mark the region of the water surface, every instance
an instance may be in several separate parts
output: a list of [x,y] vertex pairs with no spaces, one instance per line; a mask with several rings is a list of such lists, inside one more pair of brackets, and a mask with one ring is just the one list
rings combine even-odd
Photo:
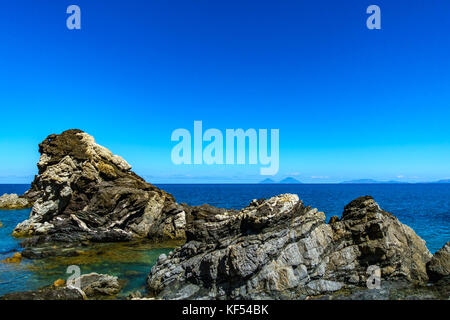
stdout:
[[[219,207],[239,209],[248,205],[252,199],[269,197],[284,193],[296,193],[306,204],[325,212],[328,219],[332,216],[341,216],[344,206],[357,197],[364,195],[372,195],[383,209],[392,213],[402,222],[413,228],[419,236],[425,240],[429,249],[433,253],[450,240],[450,184],[376,184],[354,185],[334,184],[262,185],[231,184],[221,185],[168,185],[157,185],[174,195],[178,202],[183,202],[192,205],[208,204]],[[96,272],[114,275],[125,281],[125,287],[120,296],[127,296],[131,291],[144,290],[146,276],[160,254],[169,252],[176,244],[128,243],[118,244],[99,244],[88,247],[80,248],[80,255],[72,258],[50,258],[34,261],[24,260],[19,264],[0,264],[0,295],[11,292],[35,289],[52,283],[59,278],[67,279],[66,269],[70,265],[79,265],[82,273]],[[12,255],[14,251],[20,251],[20,241],[11,236],[11,232],[18,223],[28,218],[30,209],[25,210],[0,211],[0,221],[4,224],[0,231],[0,261]],[[0,193],[16,193],[21,194],[28,189],[30,185],[0,185]]]

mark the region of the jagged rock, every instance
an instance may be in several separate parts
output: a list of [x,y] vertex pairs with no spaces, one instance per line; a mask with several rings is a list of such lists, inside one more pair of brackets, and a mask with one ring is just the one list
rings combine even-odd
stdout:
[[5,194],[0,197],[0,209],[3,210],[16,210],[28,208],[32,206],[32,202],[29,201],[26,197],[17,195],[18,194]]
[[104,274],[92,273],[88,274],[85,274],[74,280],[68,281],[67,286],[69,287],[74,286],[78,283],[80,284],[80,288],[84,293],[88,297],[111,296],[118,294],[122,287],[117,277],[112,276]]
[[446,277],[450,277],[450,240],[441,249],[436,252],[430,261],[427,265],[427,270],[431,281],[437,281],[441,279]]
[[39,174],[35,178],[30,189],[23,197],[35,201],[29,219],[17,225],[13,232],[16,237],[35,237],[24,242],[24,246],[34,246],[40,243],[56,242],[95,241],[101,242],[114,241],[126,241],[137,238],[166,239],[184,239],[185,213],[182,207],[175,202],[173,196],[148,183],[131,171],[131,166],[119,156],[113,154],[107,149],[95,143],[94,138],[80,130],[67,130],[59,135],[51,134],[39,145],[40,159],[38,164]]
[[1,300],[73,300],[100,299],[116,295],[121,291],[122,287],[117,277],[103,274],[92,273],[83,275],[73,280],[67,282],[67,286],[64,286],[65,281],[61,279],[56,280],[53,285],[30,291],[10,293],[0,297]]
[[427,282],[426,263],[432,258],[423,241],[408,227],[402,224],[391,214],[382,210],[370,196],[358,198],[346,206],[341,219],[325,224],[325,215],[316,209],[305,207],[296,195],[286,194],[264,200],[254,201],[247,207],[239,211],[214,208],[206,205],[186,209],[188,220],[186,244],[167,255],[162,255],[147,277],[147,287],[150,294],[162,299],[201,299],[205,298],[228,299],[244,299],[267,298],[296,299],[334,292],[351,287],[365,287],[370,275],[366,272],[370,265],[381,267],[383,281],[404,281],[415,284],[423,284]]

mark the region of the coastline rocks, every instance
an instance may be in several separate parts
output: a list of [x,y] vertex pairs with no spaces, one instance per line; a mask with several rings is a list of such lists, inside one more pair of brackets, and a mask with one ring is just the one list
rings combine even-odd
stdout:
[[27,198],[23,196],[19,196],[16,194],[5,194],[1,196],[0,197],[0,210],[17,210],[24,209],[28,208],[32,206],[32,202],[30,202]]
[[435,281],[440,280],[444,278],[450,278],[450,240],[441,249],[436,252],[430,261],[427,265],[427,269],[430,280]]
[[1,300],[76,300],[99,299],[103,299],[113,297],[119,293],[122,287],[117,277],[103,274],[92,273],[83,275],[71,281],[67,281],[66,286],[64,280],[60,279],[56,280],[53,285],[30,291],[10,293],[0,297]]
[[162,255],[147,277],[147,291],[157,298],[168,299],[298,299],[330,293],[349,288],[365,288],[371,274],[367,272],[369,266],[376,266],[381,269],[383,281],[405,281],[411,284],[425,284],[427,280],[426,263],[432,258],[422,239],[417,236],[412,229],[402,224],[391,214],[381,209],[371,196],[360,197],[346,206],[341,219],[333,219],[332,224],[326,224],[324,213],[303,205],[297,195],[285,194],[265,200],[255,200],[247,207],[239,211],[214,208],[206,205],[187,209],[188,213],[187,242],[167,255]]
[[147,238],[160,240],[173,239],[185,239],[185,213],[182,207],[176,203],[173,196],[146,182],[132,171],[130,165],[119,156],[113,154],[107,149],[95,143],[93,137],[80,130],[72,129],[57,135],[53,134],[49,136],[39,145],[40,159],[38,164],[39,174],[35,177],[30,190],[23,196],[34,201],[29,219],[17,225],[13,232],[16,237],[32,237],[24,246],[34,246],[40,243],[59,242],[92,241],[98,242],[127,241],[138,238]]

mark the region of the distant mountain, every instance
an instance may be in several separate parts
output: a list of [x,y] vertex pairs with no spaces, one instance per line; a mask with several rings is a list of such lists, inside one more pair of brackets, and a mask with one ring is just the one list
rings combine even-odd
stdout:
[[261,184],[301,184],[301,182],[300,181],[296,179],[291,177],[288,177],[278,182],[275,181],[269,178],[262,180],[264,181],[258,182]]
[[288,177],[284,179],[279,182],[281,184],[300,184],[302,183],[298,180],[292,177]]
[[441,180],[434,182],[436,183],[450,183],[450,179],[443,179]]
[[266,179],[260,182],[260,184],[273,184],[277,183],[273,180],[269,178]]
[[379,181],[371,179],[356,179],[358,180],[353,180],[341,182],[341,184],[400,184],[405,183],[407,182],[393,181],[395,180],[387,181]]

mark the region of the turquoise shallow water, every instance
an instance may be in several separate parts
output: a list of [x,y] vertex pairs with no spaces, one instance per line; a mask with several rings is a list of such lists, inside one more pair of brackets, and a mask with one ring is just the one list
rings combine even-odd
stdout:
[[[325,212],[328,218],[334,215],[340,216],[346,204],[361,195],[372,195],[382,208],[394,214],[402,222],[413,228],[427,243],[429,250],[433,253],[450,240],[450,184],[389,185],[385,184],[371,185],[257,185],[157,185],[161,188],[173,194],[178,202],[184,202],[190,205],[199,205],[206,203],[220,207],[239,209],[249,204],[252,199],[268,197],[283,193],[297,193],[304,203]],[[125,296],[134,290],[143,290],[146,276],[160,254],[169,252],[175,245],[157,245],[149,243],[126,243],[124,244],[106,244],[80,249],[82,254],[73,258],[58,258],[30,261],[24,260],[19,264],[0,264],[0,295],[11,292],[35,289],[52,283],[58,278],[67,279],[66,269],[70,264],[79,265],[82,273],[96,272],[116,275],[126,283],[121,295]],[[28,218],[29,210],[0,211],[0,220],[4,224],[0,231],[0,261],[10,256],[16,250],[20,251],[20,242],[10,235],[16,224]],[[22,193],[28,189],[29,185],[0,185],[0,193]]]
[[[66,273],[68,265],[79,265],[82,274],[93,272],[110,274],[116,276],[123,280],[125,286],[119,296],[126,296],[135,290],[144,290],[146,277],[152,267],[156,262],[160,254],[170,252],[175,245],[138,242],[140,243],[98,244],[84,248],[80,248],[81,256],[69,258],[49,258],[41,260],[29,260],[23,259],[20,264],[10,264],[0,263],[0,295],[12,292],[23,291],[34,289],[51,284],[58,279],[66,279],[71,275]],[[21,251],[20,241],[11,236],[12,231],[18,223],[28,218],[31,209],[25,210],[0,210],[0,220],[4,226],[0,228],[0,261],[11,256],[16,251]],[[7,193],[22,193],[28,189],[29,185],[0,185],[0,194]]]

